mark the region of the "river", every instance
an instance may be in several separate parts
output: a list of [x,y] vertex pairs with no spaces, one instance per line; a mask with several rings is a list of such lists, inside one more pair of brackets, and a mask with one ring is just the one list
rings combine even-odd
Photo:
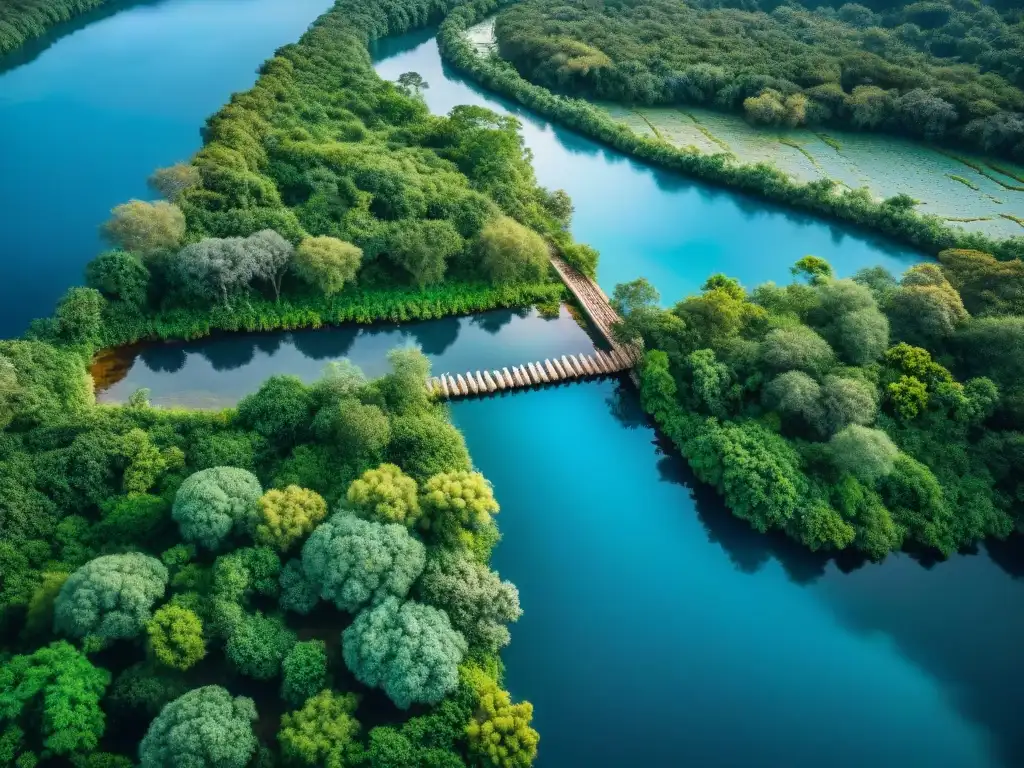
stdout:
[[[1004,545],[929,565],[900,554],[879,565],[814,556],[778,537],[758,535],[728,513],[673,452],[660,445],[627,384],[608,380],[457,403],[451,409],[478,466],[495,484],[504,539],[495,552],[495,567],[519,586],[525,612],[504,655],[509,690],[535,704],[535,724],[542,736],[538,768],[713,766],[1009,766],[1024,764],[1024,738],[1017,714],[1024,708],[1024,575],[1020,551]],[[75,218],[42,233],[75,248],[26,258],[20,269],[35,280],[36,300],[58,292],[91,253],[81,238],[103,219],[99,209],[137,193],[150,166],[174,161],[194,147],[201,118],[252,76],[222,77],[220,60],[210,63],[201,87],[215,101],[168,147],[162,95],[171,81],[192,88],[158,57],[136,53],[129,80],[149,83],[150,91],[123,103],[138,119],[114,141],[77,106],[76,94],[102,91],[90,81],[112,73],[107,53],[128,44],[135,25],[154,25],[151,42],[166,51],[191,44],[194,23],[211,7],[234,17],[244,6],[246,25],[275,5],[261,0],[171,1],[134,8],[70,35],[0,81],[0,134],[21,136],[27,152],[74,129],[76,148],[54,147],[62,161],[40,165],[32,188],[52,190],[33,202],[17,200],[19,220],[2,225],[12,229],[64,205]],[[825,256],[844,274],[877,262],[899,270],[915,257],[862,235],[646,168],[536,119],[521,115],[542,183],[567,189],[577,205],[574,234],[602,250],[601,283],[606,288],[641,274],[655,282],[668,302],[697,287],[712,270],[734,274],[747,284],[786,279],[789,264],[806,252]],[[521,363],[587,341],[566,316],[547,321],[532,313],[497,313],[439,324],[225,338],[138,353],[123,383],[161,387],[161,369],[185,371],[210,398],[235,399],[270,373],[296,371],[308,376],[326,360],[346,353],[372,370],[385,346],[399,340],[420,343],[440,365],[457,365],[483,353]],[[426,99],[439,112],[461,102],[506,106],[443,70],[429,32],[383,42],[376,51],[384,77],[415,69],[431,83]],[[76,209],[67,179],[88,179],[100,162],[120,170],[101,186],[114,199],[88,214]],[[36,79],[75,106],[55,125],[56,107],[10,111],[9,83],[30,91]],[[21,307],[21,292],[5,323],[42,312],[40,304]],[[237,39],[221,34],[223,67],[232,70]],[[21,73],[47,61],[51,79]],[[91,37],[92,57],[82,55],[80,39]],[[291,19],[302,2],[277,8]],[[129,155],[141,167],[128,179]],[[6,177],[3,194],[18,198]],[[160,13],[180,22],[160,26]],[[24,162],[5,154],[7,167]]]

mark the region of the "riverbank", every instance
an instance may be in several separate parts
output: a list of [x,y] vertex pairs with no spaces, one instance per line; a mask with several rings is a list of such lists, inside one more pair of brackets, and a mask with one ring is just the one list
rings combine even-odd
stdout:
[[613,120],[607,113],[586,101],[561,97],[526,81],[509,65],[480,53],[478,44],[467,35],[470,28],[509,3],[504,0],[478,0],[453,10],[442,24],[438,34],[438,45],[445,62],[485,87],[612,148],[676,172],[830,218],[870,229],[934,255],[947,248],[967,248],[991,252],[1004,259],[1024,257],[1024,237],[995,240],[979,233],[952,227],[939,217],[919,214],[909,196],[896,196],[878,202],[865,190],[842,191],[834,181],[823,179],[807,184],[795,183],[788,175],[767,164],[740,165],[723,155],[707,155],[681,149],[656,138],[648,138]]
[[108,303],[104,311],[99,348],[111,348],[156,341],[186,341],[201,338],[219,332],[265,332],[352,324],[363,325],[378,322],[409,322],[461,316],[499,308],[517,308],[558,303],[566,291],[560,282],[504,286],[454,283],[423,289],[354,290],[335,297],[282,298],[278,303],[253,297],[230,306],[217,305],[201,311],[188,309],[167,310],[147,316],[122,303]]
[[0,7],[0,56],[13,52],[27,41],[44,35],[51,27],[74,18],[89,11],[99,8],[111,0],[24,0],[18,3],[6,3]]

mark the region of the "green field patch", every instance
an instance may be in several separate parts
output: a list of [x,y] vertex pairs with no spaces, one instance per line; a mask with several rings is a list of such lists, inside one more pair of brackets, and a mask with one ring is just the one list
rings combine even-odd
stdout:
[[[995,237],[1019,236],[1016,220],[1024,218],[1024,196],[1005,197],[1008,189],[1014,191],[1014,179],[1024,178],[1024,170],[1004,161],[991,163],[985,158],[955,154],[907,139],[870,133],[831,131],[827,134],[807,129],[758,129],[738,116],[697,107],[684,110],[657,107],[635,110],[602,102],[599,106],[611,117],[641,135],[660,139],[674,146],[709,154],[726,151],[742,164],[770,163],[798,181],[809,182],[825,177],[850,190],[865,186],[876,200],[904,193],[920,201],[925,211],[951,222],[970,224],[969,229]],[[1010,216],[1000,216],[1000,209]]]

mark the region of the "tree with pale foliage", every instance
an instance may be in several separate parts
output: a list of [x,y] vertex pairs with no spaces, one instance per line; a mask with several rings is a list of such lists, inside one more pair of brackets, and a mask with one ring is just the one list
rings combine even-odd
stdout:
[[295,253],[294,268],[299,277],[328,296],[339,294],[345,286],[354,280],[362,262],[363,254],[362,250],[353,244],[339,239],[327,236],[305,238],[299,245]]
[[195,612],[183,607],[171,604],[164,606],[157,610],[147,625],[150,646],[156,659],[163,665],[184,671],[189,669],[205,657],[206,653],[202,622]]
[[332,602],[341,610],[355,612],[368,604],[376,604],[389,597],[404,598],[425,566],[425,547],[411,536],[405,526],[394,524],[385,525],[364,520],[347,511],[335,515],[315,529],[302,550],[302,567],[304,576],[322,598]]
[[174,202],[186,191],[200,184],[201,178],[198,168],[190,163],[178,163],[171,166],[157,169],[148,179],[149,186],[159,193],[169,201]]
[[453,628],[446,614],[438,609],[412,601],[402,603],[397,597],[389,597],[372,608],[361,612],[343,634],[343,654],[346,665],[360,681],[369,686],[381,688],[400,709],[407,709],[414,703],[435,704],[458,686],[458,666],[467,651],[467,645],[463,636]]
[[187,478],[177,490],[171,516],[178,524],[182,538],[215,551],[233,534],[239,534],[252,531],[260,518],[259,500],[263,494],[259,481],[252,473],[242,469],[231,467],[212,467],[195,473]]
[[195,298],[210,301],[222,301],[225,306],[229,306],[232,297],[248,288],[257,273],[257,264],[246,247],[244,238],[207,238],[184,247],[174,260],[173,265],[181,291]]
[[6,427],[16,417],[21,402],[24,396],[24,391],[19,382],[17,369],[9,357],[0,354],[0,428]]
[[416,481],[409,477],[396,465],[384,463],[375,469],[368,470],[350,485],[346,496],[349,506],[361,516],[369,520],[384,523],[398,523],[411,528],[420,517],[421,512],[418,496],[418,487]]
[[104,640],[129,639],[140,635],[151,617],[151,608],[164,594],[168,578],[167,569],[159,560],[139,553],[127,553],[103,556],[93,559],[73,572],[63,584],[55,602],[54,631],[76,638],[91,636]]
[[485,647],[493,653],[509,643],[510,635],[506,625],[517,620],[522,615],[517,588],[510,582],[501,580],[499,575],[482,563],[472,560],[465,551],[440,550],[429,558],[418,588],[421,600],[445,611],[455,629],[459,630],[471,645]]
[[477,667],[467,665],[460,670],[462,677],[474,690],[479,701],[476,710],[466,729],[470,755],[482,765],[494,768],[529,768],[536,758],[540,735],[531,726],[533,710],[532,704],[528,702],[512,704],[509,693],[501,689],[498,683]]
[[184,214],[175,204],[166,201],[146,202],[138,200],[132,200],[114,208],[111,217],[103,226],[103,234],[113,244],[125,250],[144,256],[173,250],[179,246],[185,234],[186,224]]
[[510,283],[534,283],[542,280],[548,271],[550,251],[547,243],[538,233],[507,216],[501,216],[488,223],[480,232],[478,243],[482,269],[490,281],[495,284]]
[[877,409],[877,391],[874,385],[864,380],[830,375],[825,377],[821,392],[821,400],[823,412],[822,431],[826,434],[833,434],[850,424],[869,425],[875,420]]
[[255,530],[255,538],[258,543],[272,546],[282,552],[286,552],[295,544],[307,535],[326,517],[327,509],[326,501],[316,492],[294,485],[290,485],[283,489],[273,489],[265,493],[259,500],[259,517]]
[[784,423],[789,427],[789,419],[797,419],[802,426],[820,431],[823,422],[823,411],[821,401],[821,387],[812,377],[802,371],[791,370],[778,375],[769,382],[764,391],[765,402],[779,412],[785,419]]
[[856,424],[852,424],[835,435],[829,443],[833,463],[841,472],[847,472],[865,484],[870,484],[892,472],[900,451],[885,432]]
[[833,351],[827,342],[810,328],[802,325],[796,327],[771,330],[766,336],[761,345],[762,360],[769,367],[779,371],[794,370],[801,370],[811,374],[822,373],[834,364],[835,360]]
[[475,472],[458,471],[435,475],[429,478],[423,487],[420,496],[422,515],[419,520],[419,527],[434,540],[451,544],[458,541],[463,530],[474,531],[488,525],[499,510],[491,485],[482,474]]
[[935,264],[919,264],[908,270],[901,279],[900,286],[890,297],[887,311],[895,338],[920,346],[933,348],[953,336],[959,326],[970,318],[957,291],[946,279],[940,267]]
[[344,768],[353,764],[353,758],[361,752],[357,739],[362,725],[353,717],[358,704],[358,697],[353,693],[341,694],[328,690],[324,690],[306,701],[300,710],[283,715],[278,736],[282,754],[286,761],[294,765],[322,766],[326,768]]
[[264,229],[245,238],[245,247],[250,252],[255,263],[255,276],[270,283],[273,288],[276,302],[280,300],[281,286],[285,274],[292,265],[295,254],[294,246],[273,229]]
[[253,700],[243,697],[232,698],[228,691],[218,686],[207,686],[192,690],[166,705],[150,726],[139,747],[140,764],[142,768],[245,768],[256,751],[257,743],[251,724],[258,718]]

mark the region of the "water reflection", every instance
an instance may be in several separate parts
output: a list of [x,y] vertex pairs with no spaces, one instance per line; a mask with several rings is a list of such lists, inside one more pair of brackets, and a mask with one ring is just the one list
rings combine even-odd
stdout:
[[437,372],[491,369],[562,355],[593,351],[595,342],[564,306],[556,317],[548,319],[531,309],[489,311],[468,317],[402,324],[353,325],[279,333],[225,335],[187,343],[159,344],[108,352],[98,357],[92,371],[100,402],[123,402],[136,389],[149,388],[153,404],[204,407],[226,407],[257,388],[269,375],[289,373],[310,381],[319,376],[325,363],[347,357],[373,377],[387,370],[387,352],[392,348],[411,345],[419,347],[430,358]]
[[[808,590],[847,627],[868,638],[884,635],[911,661],[942,681],[944,689],[965,717],[991,730],[1005,765],[1024,765],[1024,734],[1019,727],[1019,713],[1024,706],[1024,690],[1014,682],[1024,679],[1024,658],[1018,652],[1024,633],[1024,617],[1018,609],[1024,599],[1024,536],[1016,535],[1004,542],[991,541],[942,561],[900,552],[878,565],[855,553],[812,553],[778,532],[762,535],[730,513],[712,488],[697,481],[682,456],[660,435],[653,438],[657,454],[657,470],[661,481],[685,488],[709,543],[721,548],[737,571],[753,577],[778,564],[790,582]],[[616,389],[608,399],[613,416],[631,409],[637,397],[631,389]]]
[[418,71],[431,85],[423,94],[431,110],[442,115],[458,104],[478,104],[516,117],[522,122],[524,140],[533,154],[538,181],[551,188],[565,188],[575,205],[573,234],[601,250],[598,280],[607,292],[617,284],[644,275],[658,288],[666,304],[698,289],[710,273],[725,272],[750,287],[769,280],[789,281],[788,267],[805,254],[814,253],[830,260],[840,275],[849,275],[861,268],[880,264],[898,274],[921,258],[918,254],[864,231],[800,214],[727,189],[716,187],[641,163],[533,114],[461,77],[442,64],[432,35],[423,31],[379,43],[374,50],[378,73],[392,81],[405,71]]

